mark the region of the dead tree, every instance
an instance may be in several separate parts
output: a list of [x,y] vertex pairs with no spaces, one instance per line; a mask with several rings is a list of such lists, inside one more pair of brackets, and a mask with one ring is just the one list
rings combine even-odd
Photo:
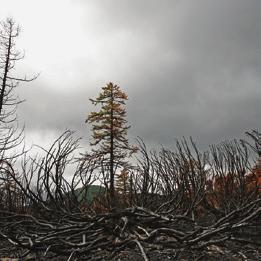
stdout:
[[21,78],[14,75],[15,67],[16,63],[24,58],[24,54],[16,49],[16,40],[20,33],[20,29],[13,19],[8,18],[0,23],[0,114],[1,140],[0,144],[2,153],[8,149],[12,148],[17,145],[21,142],[21,133],[17,134],[17,129],[11,124],[16,122],[16,113],[17,105],[22,102],[19,98],[15,93],[15,89],[17,88],[20,82],[30,82],[37,78],[36,77],[28,78],[27,77]]
[[[35,77],[29,79],[25,77],[21,78],[14,75],[16,62],[23,60],[24,54],[16,49],[16,40],[19,35],[20,29],[13,19],[9,18],[0,22],[0,176],[2,191],[4,197],[11,198],[16,195],[16,188],[13,183],[9,183],[11,167],[14,163],[15,158],[23,153],[23,148],[21,147],[19,152],[15,153],[14,149],[21,145],[23,138],[23,129],[19,128],[17,121],[16,111],[18,104],[22,102],[16,94],[15,90],[18,86],[20,82],[29,82],[35,79]],[[11,209],[11,200],[7,200],[8,204]]]

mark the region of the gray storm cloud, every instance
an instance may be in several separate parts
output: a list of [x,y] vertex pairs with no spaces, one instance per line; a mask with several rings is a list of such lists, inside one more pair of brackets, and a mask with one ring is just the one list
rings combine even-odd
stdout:
[[[150,144],[168,144],[183,136],[193,136],[203,146],[228,138],[241,136],[246,130],[261,128],[260,114],[261,108],[261,73],[261,1],[247,0],[221,0],[209,1],[205,0],[175,1],[78,1],[70,3],[82,9],[81,23],[83,32],[81,36],[89,39],[75,39],[72,43],[71,50],[64,54],[70,61],[70,55],[77,47],[77,42],[83,40],[89,43],[88,48],[81,50],[83,56],[75,56],[69,67],[60,67],[60,73],[48,79],[44,70],[38,80],[25,90],[20,89],[20,95],[27,100],[20,108],[20,114],[30,131],[40,132],[44,129],[54,131],[69,128],[76,130],[87,139],[90,134],[84,122],[85,117],[93,108],[87,99],[97,95],[101,87],[108,81],[112,81],[120,85],[128,94],[130,99],[127,105],[128,119],[132,127],[129,132],[131,137],[140,136]],[[66,82],[68,69],[72,75],[72,79]],[[30,46],[26,46],[27,52],[30,53]],[[60,41],[58,37],[53,41]]]

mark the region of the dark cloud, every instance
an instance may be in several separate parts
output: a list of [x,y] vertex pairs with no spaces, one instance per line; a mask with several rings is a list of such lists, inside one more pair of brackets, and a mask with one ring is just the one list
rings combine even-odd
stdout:
[[[224,139],[240,136],[247,130],[261,127],[260,117],[261,77],[261,0],[219,0],[151,1],[82,1],[76,1],[83,10],[82,25],[87,35],[90,30],[95,41],[96,58],[92,49],[81,50],[89,54],[90,59],[76,57],[70,69],[83,75],[75,80],[75,86],[67,91],[57,87],[50,88],[51,82],[43,83],[40,78],[35,84],[35,88],[28,88],[25,94],[27,101],[20,109],[22,117],[26,120],[26,127],[36,131],[44,129],[59,130],[69,128],[77,130],[86,137],[90,134],[84,122],[86,115],[93,109],[88,99],[98,94],[100,87],[110,80],[118,83],[128,94],[130,99],[127,105],[128,118],[132,126],[130,133],[131,137],[140,136],[150,144],[170,144],[176,138],[187,136],[194,136],[202,146]],[[58,85],[63,86],[62,78]],[[94,13],[90,19],[90,10]]]
[[26,101],[20,105],[19,112],[21,120],[25,121],[26,129],[36,131],[34,132],[49,131],[60,133],[66,129],[70,129],[79,132],[79,135],[83,136],[87,129],[85,122],[89,109],[88,90],[79,89],[77,92],[64,91],[47,88],[42,84],[40,80],[36,80],[35,86],[27,86],[26,88],[20,89],[21,95]]

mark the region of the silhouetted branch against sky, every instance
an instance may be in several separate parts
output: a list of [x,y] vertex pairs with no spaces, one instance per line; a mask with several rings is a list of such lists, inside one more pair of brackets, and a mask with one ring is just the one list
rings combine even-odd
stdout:
[[18,110],[21,121],[25,121],[26,133],[28,142],[47,143],[51,136],[67,128],[79,131],[79,135],[84,136],[85,145],[89,143],[90,130],[85,124],[86,113],[92,110],[88,99],[95,96],[101,86],[111,81],[124,87],[129,97],[127,116],[132,127],[129,134],[133,138],[139,135],[148,143],[157,145],[161,143],[168,145],[181,136],[192,136],[202,146],[224,139],[241,136],[245,131],[252,129],[260,129],[261,93],[261,14],[261,1],[257,0],[196,0],[155,0],[131,1],[73,0],[39,1],[1,0],[0,18],[11,16],[20,24],[22,29],[17,46],[25,50],[25,58],[17,69],[19,75],[41,72],[40,77],[34,82],[21,89],[20,97],[27,100]]

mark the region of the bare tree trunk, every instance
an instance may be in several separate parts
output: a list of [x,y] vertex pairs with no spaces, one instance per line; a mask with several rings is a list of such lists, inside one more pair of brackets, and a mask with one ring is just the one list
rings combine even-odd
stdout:
[[0,97],[0,118],[2,115],[3,103],[6,87],[6,85],[7,77],[10,65],[10,56],[12,40],[12,30],[10,27],[10,31],[8,37],[8,45],[6,46],[7,50],[6,57],[5,56],[4,74],[2,82]]
[[110,204],[114,204],[115,195],[114,180],[114,135],[113,130],[114,132],[113,119],[113,103],[114,99],[113,94],[113,90],[111,90],[111,103],[110,119],[111,123],[110,136]]

